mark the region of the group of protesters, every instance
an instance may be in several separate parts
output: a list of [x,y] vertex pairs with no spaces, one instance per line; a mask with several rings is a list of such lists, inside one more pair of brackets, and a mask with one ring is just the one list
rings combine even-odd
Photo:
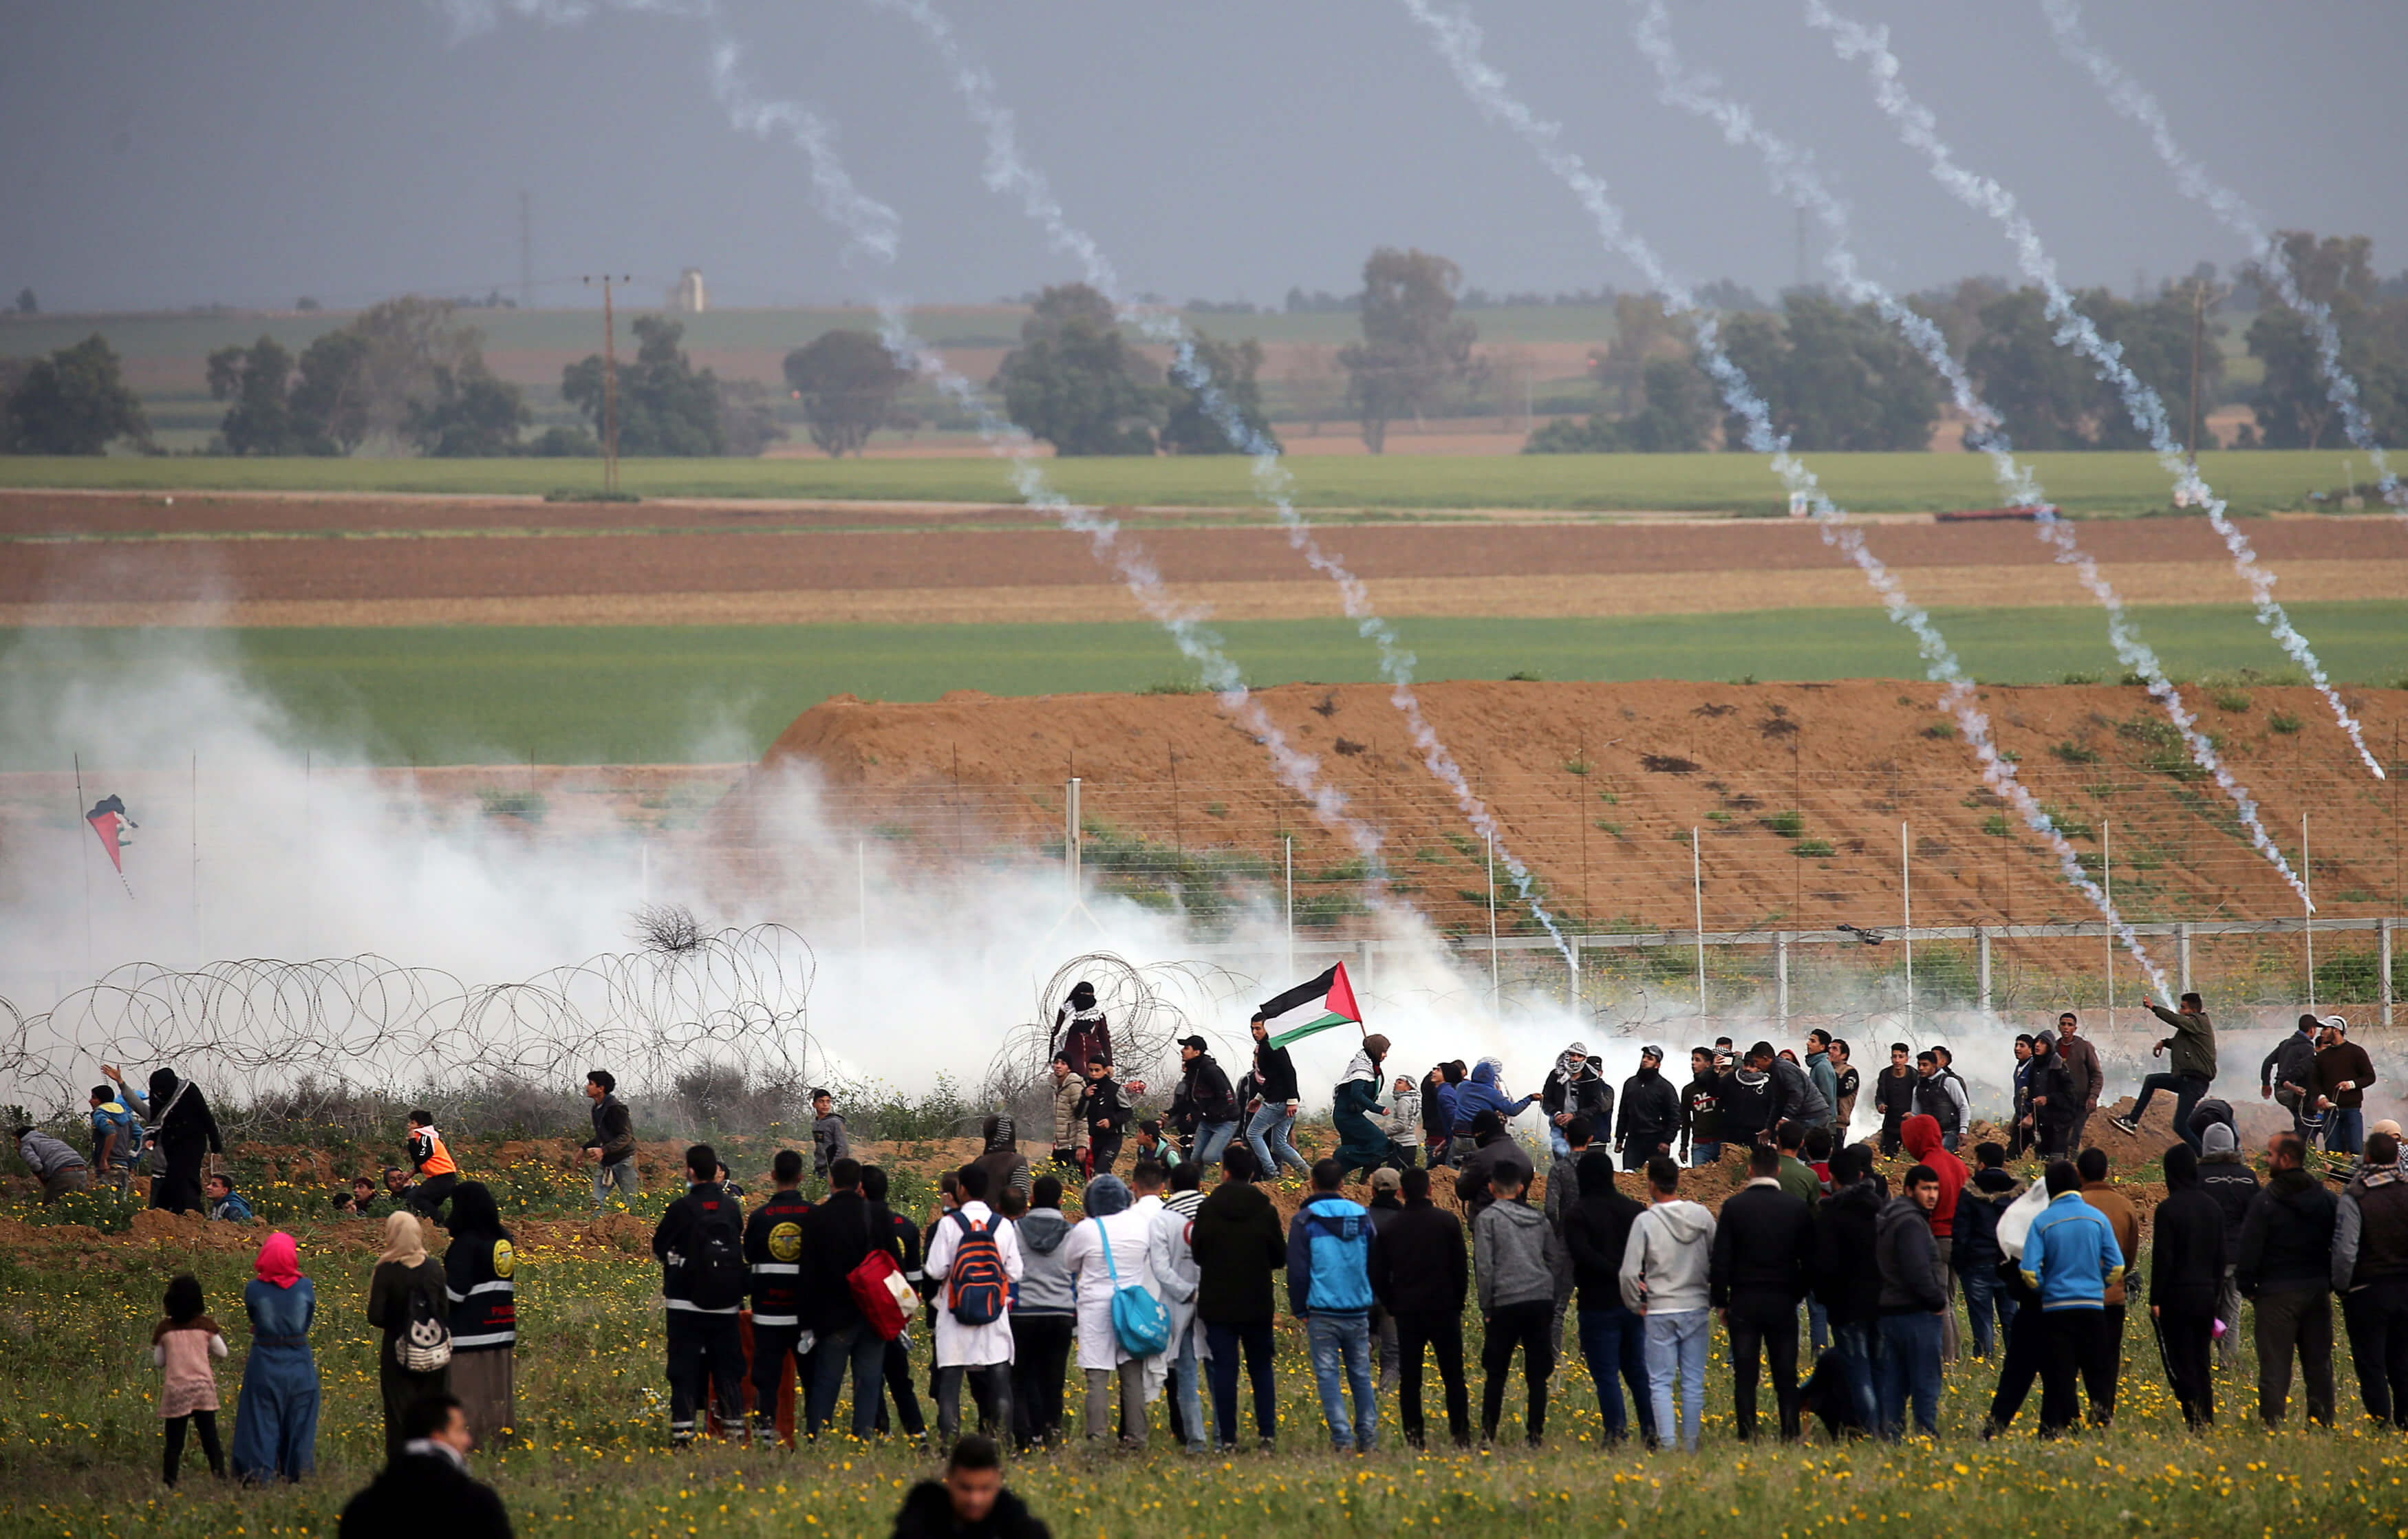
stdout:
[[[2188,1424],[2214,1422],[2215,1370],[2232,1372],[2248,1303],[2262,1422],[2282,1425],[2297,1371],[2312,1423],[2335,1421],[2333,1296],[2338,1295],[2367,1416],[2408,1430],[2408,1175],[2395,1122],[2361,1123],[2374,1068],[2340,1016],[2309,1017],[2260,1064],[2260,1094],[2291,1114],[2253,1170],[2230,1103],[2214,1096],[2216,1038],[2197,996],[2157,1006],[2172,1063],[2112,1127],[2131,1139],[2155,1095],[2173,1097],[2175,1143],[2161,1154],[2168,1195],[2143,1219],[2090,1134],[2104,1075],[2074,1014],[2015,1042],[2012,1103],[2000,1139],[1980,1139],[1949,1051],[1893,1043],[1856,1126],[1863,1086],[1849,1043],[1817,1028],[1795,1048],[1699,1044],[1677,1090],[1652,1043],[1617,1092],[1583,1043],[1566,1047],[1536,1092],[1513,1097],[1498,1058],[1385,1078],[1386,1040],[1364,1034],[1337,1088],[1336,1152],[1309,1161],[1292,1142],[1300,1092],[1290,1054],[1257,1016],[1252,1060],[1233,1082],[1201,1037],[1186,1037],[1168,1116],[1140,1119],[1094,999],[1074,997],[1052,1065],[1052,1159],[1030,1160],[1008,1115],[984,1120],[983,1153],[945,1176],[925,1227],[888,1206],[888,1172],[857,1158],[831,1096],[812,1091],[811,1151],[781,1150],[752,1207],[710,1144],[686,1150],[683,1190],[658,1220],[673,1445],[718,1431],[756,1444],[891,1431],[957,1453],[955,1467],[912,1494],[924,1507],[992,1487],[995,1448],[1088,1445],[1143,1447],[1159,1402],[1169,1436],[1194,1453],[1241,1446],[1248,1391],[1255,1446],[1277,1443],[1274,1331],[1283,1310],[1302,1322],[1329,1446],[1358,1453],[1377,1447],[1388,1392],[1405,1442],[1428,1442],[1425,1366],[1435,1366],[1448,1439],[1496,1441],[1518,1358],[1524,1438],[1541,1445],[1568,1326],[1594,1380],[1604,1442],[1698,1449],[1711,1321],[1727,1333],[1734,1432],[1753,1440],[1767,1379],[1778,1436],[1936,1436],[1942,1377],[1966,1357],[1998,1365],[1981,1436],[2010,1429],[2037,1386],[2042,1436],[2113,1423],[2127,1335],[2139,1316]],[[515,1252],[490,1189],[464,1176],[426,1112],[413,1112],[369,1292],[391,1482],[409,1475],[473,1534],[508,1529],[465,1456],[509,1438],[515,1399]],[[314,1291],[290,1234],[265,1242],[243,1302],[251,1330],[230,1465],[253,1481],[309,1474],[318,1416]],[[153,1155],[152,1204],[190,1207],[202,1157],[223,1146],[199,1088],[162,1069],[142,1096],[106,1068],[81,1183],[36,1163],[46,1197],[132,1176]],[[171,1485],[190,1431],[222,1474],[214,1365],[227,1346],[189,1274],[173,1280],[153,1341]],[[595,1201],[638,1192],[633,1120],[607,1070],[588,1075]],[[1511,1125],[1536,1104],[1546,1143],[1542,1202],[1536,1158]],[[1466,1305],[1480,1316],[1478,1422],[1473,1421]],[[1309,1187],[1286,1220],[1266,1187],[1286,1175]],[[934,1428],[922,1411],[913,1359],[922,1341]],[[448,1206],[445,1253],[429,1254],[426,1225]],[[344,1532],[375,1532],[371,1487]],[[2028,1187],[2008,1165],[2027,1154],[2043,1166]],[[1641,1175],[1644,1201],[1617,1187],[1618,1172]],[[1875,1162],[1903,1154],[1895,1189]],[[982,1435],[965,1437],[965,1386]],[[1734,1172],[1700,1191],[1701,1166]]]

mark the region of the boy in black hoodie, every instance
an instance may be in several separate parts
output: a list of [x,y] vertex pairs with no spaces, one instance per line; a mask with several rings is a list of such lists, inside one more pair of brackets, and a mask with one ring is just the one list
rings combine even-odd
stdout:
[[1078,1115],[1088,1131],[1091,1162],[1090,1177],[1110,1173],[1121,1149],[1131,1111],[1110,1060],[1099,1057],[1089,1060],[1086,1090],[1081,1098]]
[[1972,1356],[1987,1360],[1992,1355],[1994,1339],[2003,1337],[2014,1318],[2018,1304],[1998,1284],[1998,1264],[2003,1256],[1997,1244],[1998,1224],[2006,1208],[2021,1195],[2025,1187],[2005,1170],[2006,1148],[1986,1141],[1975,1146],[1976,1167],[1968,1190],[1961,1191],[1953,1226],[1950,1261],[1961,1283],[1972,1329]]
[[2169,1378],[2187,1425],[2195,1431],[2214,1423],[2214,1399],[2210,1359],[2215,1303],[2225,1268],[2227,1245],[2222,1209],[2200,1187],[2198,1159],[2185,1144],[2169,1148],[2163,1162],[2170,1194],[2152,1214],[2153,1244],[2149,1311],[2162,1347]]

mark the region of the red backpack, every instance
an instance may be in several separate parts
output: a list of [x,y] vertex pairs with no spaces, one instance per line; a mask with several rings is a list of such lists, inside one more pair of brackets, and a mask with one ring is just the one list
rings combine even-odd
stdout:
[[848,1285],[857,1308],[882,1340],[892,1341],[903,1333],[917,1297],[895,1259],[883,1249],[877,1248],[872,1229],[872,1248],[848,1274]]
[[960,1230],[947,1279],[947,1308],[959,1324],[975,1327],[992,1324],[1005,1316],[1010,1282],[996,1240],[989,1227],[975,1224],[958,1210],[952,1215]]

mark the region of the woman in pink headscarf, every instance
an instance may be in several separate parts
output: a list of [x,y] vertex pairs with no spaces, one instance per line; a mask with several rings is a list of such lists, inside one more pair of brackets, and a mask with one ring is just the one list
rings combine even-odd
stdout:
[[247,1286],[244,1302],[253,1333],[240,1389],[232,1452],[235,1474],[248,1483],[280,1478],[296,1481],[314,1470],[314,1441],[320,1403],[320,1382],[307,1334],[314,1317],[314,1287],[299,1271],[296,1243],[280,1230],[268,1237],[258,1253],[255,1280]]

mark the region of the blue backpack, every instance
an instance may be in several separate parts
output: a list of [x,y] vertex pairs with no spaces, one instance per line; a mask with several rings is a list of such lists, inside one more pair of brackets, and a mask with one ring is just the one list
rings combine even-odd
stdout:
[[1132,1357],[1147,1357],[1165,1353],[1170,1343],[1169,1316],[1161,1302],[1140,1284],[1119,1286],[1108,1231],[1097,1217],[1099,1238],[1113,1291],[1111,1302],[1111,1320],[1118,1345]]

